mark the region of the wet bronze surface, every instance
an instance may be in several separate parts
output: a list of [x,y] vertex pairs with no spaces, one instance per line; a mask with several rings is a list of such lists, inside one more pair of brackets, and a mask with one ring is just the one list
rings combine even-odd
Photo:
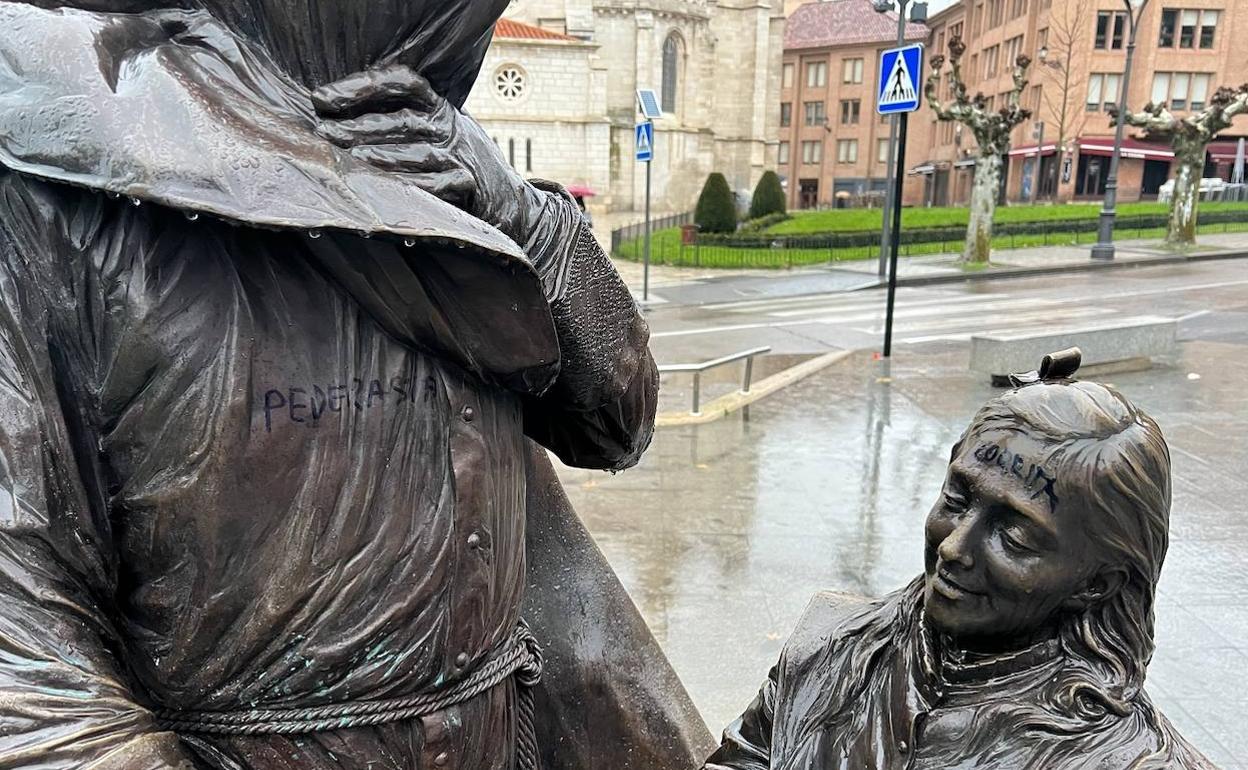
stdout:
[[1038,371],[1015,378],[1017,387],[983,405],[955,445],[941,495],[926,518],[925,573],[904,588],[873,601],[825,593],[811,603],[752,705],[725,730],[721,747],[707,760],[707,770],[852,766],[866,768],[975,766],[993,768],[1174,767],[1213,768],[1211,763],[1177,733],[1144,691],[1145,672],[1153,653],[1153,617],[1157,583],[1167,548],[1171,498],[1170,453],[1155,422],[1111,388],[1067,379],[1078,367],[1078,350],[1047,356]]
[[[651,439],[657,382],[645,323],[566,192],[518,178],[473,121],[459,112],[503,3],[253,2],[191,4],[0,2],[0,490],[0,766],[56,768],[503,768],[600,766],[615,749],[630,753],[616,767],[690,766],[709,739],[658,649],[552,481],[532,438],[575,466],[620,469],[634,464]],[[550,664],[545,679],[521,605]],[[617,740],[610,746],[588,728],[602,720]]]

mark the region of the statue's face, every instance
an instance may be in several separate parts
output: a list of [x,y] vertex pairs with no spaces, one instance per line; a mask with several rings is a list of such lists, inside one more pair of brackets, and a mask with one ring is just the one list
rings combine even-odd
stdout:
[[1029,436],[1002,431],[988,431],[970,436],[949,466],[943,493],[926,520],[926,563],[925,610],[930,623],[969,648],[1006,649],[1043,635],[1062,611],[1083,607],[1080,596],[1102,564],[1085,531],[1083,496],[1074,479],[1063,478],[1049,458],[1049,448]]

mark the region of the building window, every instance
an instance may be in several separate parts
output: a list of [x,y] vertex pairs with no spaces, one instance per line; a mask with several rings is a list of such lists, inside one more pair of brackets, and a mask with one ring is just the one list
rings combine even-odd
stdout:
[[1199,47],[1202,49],[1211,49],[1214,47],[1216,28],[1221,13],[1217,10],[1203,10],[1199,35]]
[[826,124],[826,104],[823,102],[804,102],[804,122],[806,126],[822,126]]
[[885,138],[877,139],[877,160],[881,163],[887,163],[890,143],[889,139]]
[[1027,0],[1012,0],[1011,11],[1010,17],[1013,19],[1023,16],[1027,11]]
[[790,142],[779,142],[777,153],[777,163],[780,165],[787,165],[790,161]]
[[1179,36],[1179,48],[1193,48],[1195,44],[1199,18],[1199,10],[1186,9],[1181,11],[1180,15]]
[[980,34],[984,10],[984,6],[982,2],[978,2],[973,8],[971,14],[971,37],[976,37]]
[[794,84],[794,64],[784,64],[782,68],[782,87],[786,89],[792,88]]
[[985,62],[984,75],[985,79],[995,77],[998,71],[1000,45],[994,45],[984,50],[985,58]]
[[516,64],[505,64],[497,69],[495,75],[495,86],[496,92],[504,101],[517,101],[524,96],[527,86],[527,76],[524,70]]
[[860,120],[860,100],[844,100],[840,102],[840,121],[842,125],[849,125],[858,124]]
[[1156,105],[1166,106],[1173,110],[1201,110],[1207,105],[1211,75],[1206,73],[1157,72],[1154,76],[1151,102]]
[[1124,32],[1127,20],[1126,13],[1117,11],[1102,11],[1097,14],[1096,31],[1094,45],[1095,49],[1110,50],[1122,50],[1124,39]]
[[780,127],[789,127],[792,122],[792,104],[787,102],[780,104]]
[[837,155],[838,163],[856,163],[858,159],[858,140],[854,139],[843,139],[837,141]]
[[819,164],[822,160],[822,141],[803,141],[801,144],[803,164]]
[[1012,67],[1016,62],[1023,49],[1023,35],[1018,35],[1005,42],[1006,49],[1005,62],[1007,67]]
[[1203,73],[1193,73],[1191,83],[1189,98],[1189,108],[1192,110],[1201,110],[1205,108],[1212,75]]
[[509,163],[514,169],[515,165],[515,141],[513,137],[508,140],[508,157]]
[[807,64],[806,75],[806,86],[811,88],[822,87],[826,87],[827,83],[827,62],[813,62]]
[[1174,9],[1164,9],[1162,13],[1160,28],[1158,46],[1164,48],[1174,47],[1178,11]]
[[842,82],[848,84],[859,84],[863,82],[863,66],[864,60],[861,58],[848,58],[843,60],[843,65]]
[[1158,45],[1163,48],[1174,48],[1177,40],[1178,47],[1189,49],[1195,48],[1212,49],[1215,44],[1217,25],[1220,19],[1220,10],[1177,9],[1163,9],[1161,21]]
[[526,172],[532,172],[533,168],[532,139],[525,139],[525,168]]
[[1117,105],[1119,97],[1119,88],[1122,74],[1116,73],[1094,73],[1089,75],[1086,105],[1086,110],[1090,112],[1105,110]]
[[667,36],[662,46],[662,83],[661,106],[662,111],[670,114],[677,112],[679,78],[679,73],[681,66],[681,53],[682,45],[679,35],[674,32]]
[[[950,26],[949,31],[950,39],[962,37],[963,24],[960,22]],[[942,51],[938,51],[938,53],[944,53],[943,49]]]

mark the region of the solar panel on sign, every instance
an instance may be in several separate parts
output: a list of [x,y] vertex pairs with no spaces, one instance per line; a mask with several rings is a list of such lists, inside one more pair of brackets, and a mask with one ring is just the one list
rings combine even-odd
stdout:
[[661,117],[662,113],[656,93],[653,89],[637,89],[637,96],[639,108],[642,114],[645,118],[653,120]]

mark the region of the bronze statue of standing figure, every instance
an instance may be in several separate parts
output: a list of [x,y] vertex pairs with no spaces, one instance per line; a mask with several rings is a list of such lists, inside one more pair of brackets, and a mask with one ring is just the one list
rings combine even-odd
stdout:
[[619,470],[636,462],[651,438],[658,382],[645,321],[568,194],[553,184],[522,180],[462,107],[506,0],[0,0],[0,768],[123,770],[478,770],[691,767],[712,742],[640,619],[567,506],[540,443],[572,465]]
[[753,704],[724,732],[722,745],[706,763],[705,770],[948,770],[1151,770],[1213,767],[1170,724],[1143,689],[1152,652],[1155,591],[1167,547],[1171,496],[1169,451],[1156,423],[1111,387],[1071,380],[1080,360],[1074,349],[1047,357],[1039,372],[1017,378],[1015,388],[983,405],[953,449],[944,487],[926,520],[925,572],[903,588],[872,602],[828,594],[815,597]]

